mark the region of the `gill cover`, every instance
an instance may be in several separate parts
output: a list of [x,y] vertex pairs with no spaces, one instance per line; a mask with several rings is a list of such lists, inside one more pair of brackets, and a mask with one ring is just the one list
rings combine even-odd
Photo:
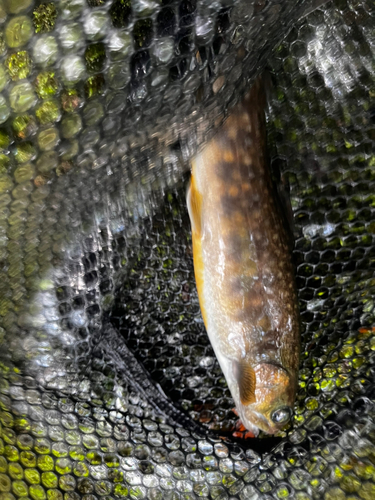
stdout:
[[276,390],[280,393],[285,391],[289,387],[291,378],[288,372],[281,366],[277,364],[271,363],[263,363],[256,366],[255,370],[257,381],[257,386],[260,390],[261,388],[268,389]]

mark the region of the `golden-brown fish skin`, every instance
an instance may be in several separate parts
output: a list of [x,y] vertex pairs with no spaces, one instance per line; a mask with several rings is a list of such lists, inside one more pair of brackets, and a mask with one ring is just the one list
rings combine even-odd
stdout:
[[271,434],[282,428],[290,417],[296,394],[300,348],[299,317],[290,239],[272,182],[266,152],[265,106],[266,102],[263,79],[258,79],[242,103],[236,106],[217,134],[193,162],[191,182],[187,198],[192,228],[194,265],[201,310],[208,334],[229,386],[239,414],[245,426],[255,434],[260,429]]

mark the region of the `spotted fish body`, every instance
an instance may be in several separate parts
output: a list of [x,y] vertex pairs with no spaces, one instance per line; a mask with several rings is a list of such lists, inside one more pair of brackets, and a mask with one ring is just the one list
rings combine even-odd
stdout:
[[202,314],[209,337],[235,402],[237,411],[245,427],[255,435],[261,430],[272,435],[285,425],[290,418],[296,393],[300,346],[299,318],[291,251],[290,236],[285,226],[283,214],[272,181],[266,159],[266,135],[264,110],[266,102],[263,81],[259,79],[241,104],[237,105],[220,130],[193,163],[191,181],[187,196],[187,200],[192,229],[195,274]]

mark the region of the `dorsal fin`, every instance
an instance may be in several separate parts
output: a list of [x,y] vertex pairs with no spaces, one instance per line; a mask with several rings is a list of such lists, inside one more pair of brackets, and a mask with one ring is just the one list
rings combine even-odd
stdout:
[[194,176],[192,175],[189,187],[187,193],[187,205],[193,233],[194,231],[199,237],[201,234],[201,217],[202,201],[202,197],[201,193],[197,190]]
[[241,403],[246,406],[256,402],[255,392],[256,386],[256,377],[254,369],[250,365],[249,363],[244,360],[239,362],[238,367],[238,381],[240,396]]

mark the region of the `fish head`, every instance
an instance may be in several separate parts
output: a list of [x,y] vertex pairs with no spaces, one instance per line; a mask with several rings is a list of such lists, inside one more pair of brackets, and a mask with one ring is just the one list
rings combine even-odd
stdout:
[[291,374],[280,365],[268,363],[261,363],[252,368],[254,373],[253,392],[253,399],[243,397],[248,395],[240,390],[244,379],[239,380],[239,400],[237,403],[237,410],[244,426],[257,436],[259,429],[269,434],[274,434],[279,431],[289,423],[292,417],[297,383],[297,375]]

